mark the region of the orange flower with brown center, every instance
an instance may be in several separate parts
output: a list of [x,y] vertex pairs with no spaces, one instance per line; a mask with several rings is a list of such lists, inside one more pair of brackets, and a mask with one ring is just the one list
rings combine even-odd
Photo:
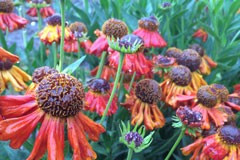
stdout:
[[17,149],[24,143],[36,127],[38,123],[41,123],[40,129],[37,136],[32,152],[27,159],[30,160],[37,159],[41,159],[47,150],[48,152],[48,159],[51,160],[57,159],[62,160],[64,159],[64,133],[65,123],[66,123],[69,142],[73,149],[73,160],[86,159],[96,159],[97,155],[93,150],[85,136],[86,133],[91,140],[96,141],[99,139],[99,135],[105,131],[103,127],[90,119],[81,112],[84,105],[84,98],[85,96],[83,86],[76,78],[66,74],[54,73],[44,78],[39,84],[34,94],[32,94],[21,96],[4,96],[0,97],[0,110],[4,120],[0,121],[0,140],[9,141],[12,148]]
[[197,30],[193,35],[193,37],[197,38],[201,38],[203,42],[206,42],[208,38],[208,33],[204,30],[200,28],[200,29]]
[[21,91],[27,89],[28,86],[25,83],[31,80],[31,76],[30,76],[26,73],[16,66],[14,64],[18,62],[19,62],[19,57],[15,55],[14,55],[0,47],[0,86],[0,90],[1,92],[4,91],[7,86],[8,82],[12,82],[11,83],[15,91]]
[[240,159],[240,153],[239,155],[240,147],[240,131],[236,126],[232,125],[226,125],[218,129],[219,130],[215,134],[208,136],[204,138],[200,138],[193,143],[183,148],[182,147],[182,152],[184,155],[188,155],[192,153],[193,153],[190,160],[197,160],[201,159],[205,160],[209,159],[216,160],[236,160]]
[[154,129],[163,127],[165,123],[165,119],[162,113],[159,109],[157,105],[157,103],[161,98],[162,93],[161,89],[156,81],[151,79],[143,79],[137,83],[135,88],[135,92],[132,92],[133,95],[128,95],[127,94],[125,103],[120,104],[128,109],[131,113],[132,121],[131,119],[131,124],[134,125],[138,124],[139,125],[143,123],[143,121],[145,126],[148,130],[152,130]]
[[4,31],[7,29],[11,32],[15,30],[23,28],[28,22],[27,20],[19,16],[14,13],[13,14],[14,4],[12,0],[0,0],[0,29]]

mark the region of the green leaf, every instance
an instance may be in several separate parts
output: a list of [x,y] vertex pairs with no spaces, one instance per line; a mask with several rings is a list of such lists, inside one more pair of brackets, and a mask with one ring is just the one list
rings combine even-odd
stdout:
[[62,71],[62,73],[66,73],[71,74],[75,71],[84,60],[86,57],[86,55],[82,57],[75,62],[71,64]]

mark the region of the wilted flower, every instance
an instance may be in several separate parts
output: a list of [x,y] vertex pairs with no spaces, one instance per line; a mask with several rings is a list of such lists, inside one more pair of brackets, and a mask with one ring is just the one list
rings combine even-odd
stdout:
[[165,54],[167,57],[172,57],[176,59],[177,59],[181,56],[183,51],[181,49],[174,47],[170,47],[172,48],[168,48]]
[[158,31],[159,23],[156,17],[155,16],[151,16],[149,17],[145,17],[139,20],[138,23],[139,28],[132,33],[136,35],[137,35],[143,39],[144,41],[144,45],[146,48],[157,47],[162,48],[167,46],[167,44],[165,40],[163,38]]
[[26,73],[16,66],[14,64],[18,62],[19,62],[19,57],[15,55],[14,55],[0,47],[0,74],[1,72],[0,81],[0,92],[4,91],[7,86],[8,82],[12,82],[11,83],[15,91],[21,91],[27,89],[28,87],[25,83],[31,80],[31,76],[30,76]]
[[200,28],[200,29],[197,30],[193,35],[193,37],[197,38],[201,38],[203,42],[206,42],[208,38],[208,33],[204,30]]
[[143,121],[146,129],[151,130],[152,130],[156,128],[160,128],[163,127],[165,123],[165,119],[162,113],[159,109],[157,105],[157,102],[161,99],[162,93],[161,89],[156,81],[151,79],[143,79],[137,83],[135,88],[135,92],[131,94],[126,96],[126,100],[124,104],[123,102],[121,105],[128,109],[131,113],[132,118],[131,122],[132,126],[137,124],[140,125]]
[[[88,86],[89,90],[86,94],[86,99],[84,109],[93,112],[95,112],[101,116],[102,116],[107,105],[108,101],[110,97],[111,91],[111,87],[108,81],[107,81],[103,79],[93,79],[88,82]],[[117,105],[117,98],[118,97],[114,96],[113,100],[109,109],[107,115],[110,116],[116,112],[118,108]]]
[[85,136],[87,133],[89,140],[98,141],[99,135],[105,131],[103,127],[90,119],[81,112],[84,104],[84,98],[85,96],[83,86],[77,79],[69,75],[60,73],[53,73],[44,78],[39,84],[34,94],[30,94],[21,96],[4,96],[0,97],[0,109],[4,120],[0,121],[0,140],[9,141],[12,148],[19,149],[40,122],[41,124],[33,149],[28,159],[41,159],[47,150],[49,160],[57,159],[64,159],[64,133],[65,123],[66,123],[69,142],[73,149],[73,160],[86,159],[96,159],[97,155],[93,150]]
[[23,28],[29,22],[24,18],[20,17],[14,13],[13,14],[14,4],[12,0],[0,0],[0,29],[4,31],[7,29],[11,32],[15,30]]

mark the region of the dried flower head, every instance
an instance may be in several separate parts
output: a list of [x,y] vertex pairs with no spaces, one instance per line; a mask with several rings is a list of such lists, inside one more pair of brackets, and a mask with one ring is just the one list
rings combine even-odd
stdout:
[[40,67],[36,69],[35,69],[32,75],[32,81],[37,84],[41,82],[42,80],[43,79],[49,75],[54,73],[58,73],[59,72],[55,69],[51,68],[47,66],[42,66],[44,67]]
[[202,58],[205,54],[205,51],[203,47],[202,47],[198,44],[193,44],[189,46],[189,49],[192,49],[196,51],[197,53],[198,51],[198,53]]
[[7,13],[11,13],[12,12],[14,8],[14,4],[12,0],[0,0],[0,12]]
[[159,24],[159,23],[157,19],[155,16],[151,16],[149,17],[145,17],[141,18],[138,22],[139,27],[150,31],[154,31],[158,30]]
[[191,73],[191,72],[187,67],[180,65],[178,66],[176,66],[172,67],[170,73],[169,71],[169,76],[172,82],[173,82],[177,85],[182,86],[186,86],[190,83],[192,78]]
[[229,92],[227,88],[223,85],[219,84],[212,84],[211,87],[214,88],[212,89],[216,91],[216,93],[218,96],[221,103],[224,102],[226,102],[228,99]]
[[168,48],[166,52],[166,56],[168,57],[172,57],[178,59],[181,55],[182,54],[182,50],[174,47],[170,47],[172,48]]
[[215,106],[217,104],[218,100],[218,96],[217,96],[215,91],[211,89],[211,87],[207,85],[200,87],[197,93],[197,96],[198,102],[205,106],[210,108]]
[[88,85],[89,89],[90,89],[95,92],[104,93],[108,92],[110,90],[110,86],[109,82],[101,78],[96,78],[98,79],[93,79],[89,81],[88,80]]
[[240,145],[240,131],[236,126],[230,125],[226,125],[222,127],[218,130],[218,135],[219,135],[222,141],[229,145]]
[[73,33],[76,38],[80,38],[83,37],[84,33],[87,33],[88,32],[87,28],[85,24],[81,22],[76,22],[72,23],[69,27],[70,29]]

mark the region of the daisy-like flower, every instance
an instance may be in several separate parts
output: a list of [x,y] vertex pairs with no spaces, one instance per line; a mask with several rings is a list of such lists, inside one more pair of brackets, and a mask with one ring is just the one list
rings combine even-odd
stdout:
[[69,142],[73,149],[73,160],[85,159],[96,159],[97,155],[93,150],[85,136],[86,133],[91,140],[96,141],[99,139],[99,135],[105,131],[103,127],[90,119],[81,112],[84,105],[84,95],[85,97],[83,86],[76,78],[66,74],[54,73],[44,78],[39,84],[34,94],[30,94],[22,96],[4,96],[0,97],[0,109],[4,120],[0,121],[0,140],[6,141],[10,140],[10,146],[15,149],[20,148],[22,144],[26,141],[32,132],[36,127],[38,123],[41,123],[40,129],[37,136],[33,149],[27,160],[41,159],[47,150],[49,160],[59,159],[64,160],[64,129],[66,124]]
[[98,30],[96,31],[96,35],[98,35],[98,37],[91,47],[90,52],[90,54],[92,54],[99,57],[100,55],[101,57],[102,52],[106,51],[107,52],[109,47],[107,37],[111,38],[114,37],[115,39],[119,38],[119,39],[121,38],[128,33],[128,29],[126,24],[122,21],[117,19],[111,18],[104,22],[104,23],[102,26],[102,32]]
[[201,159],[206,160],[236,160],[240,159],[240,130],[234,125],[225,125],[218,129],[217,133],[214,134],[206,137],[197,139],[195,142],[183,148],[182,147],[182,152],[184,155],[188,155],[192,153],[193,153],[190,160],[197,160]]
[[170,47],[172,48],[168,48],[165,54],[167,57],[172,57],[176,59],[177,59],[181,56],[183,51],[181,49],[174,47]]
[[11,32],[15,30],[23,28],[28,22],[27,20],[19,16],[14,13],[13,14],[14,4],[12,0],[0,0],[0,29],[4,31],[7,29]]
[[32,4],[34,5],[32,6],[37,6],[35,7],[33,7],[29,9],[26,13],[30,16],[33,17],[37,17],[37,9],[36,7],[39,5],[43,5],[45,6],[40,8],[40,13],[42,18],[46,18],[52,16],[55,12],[54,10],[51,6],[47,6],[51,4],[51,0],[33,0],[29,2]]
[[192,76],[191,85],[194,90],[197,91],[199,88],[200,87],[204,85],[207,85],[206,81],[203,79],[202,75],[198,73],[198,70],[200,66],[201,62],[201,58],[199,54],[194,50],[190,49],[185,49],[187,50],[184,50],[180,57],[177,60],[177,61],[179,65],[183,65],[189,68],[191,71]]
[[26,92],[26,94],[35,93],[35,91],[39,84],[43,79],[49,75],[54,73],[58,73],[59,72],[55,69],[51,68],[47,66],[42,66],[44,67],[40,67],[36,69],[35,69],[32,75],[32,82],[30,86],[28,88]]
[[[48,17],[47,21],[47,25],[43,30],[38,33],[39,37],[42,42],[47,45],[47,44],[51,45],[54,42],[59,43],[61,38],[61,16],[57,14],[55,14],[50,17]],[[72,33],[68,27],[66,27],[65,30],[65,40],[69,40],[73,39],[73,35]]]
[[144,46],[147,48],[155,47],[158,48],[162,48],[167,46],[167,44],[166,42],[158,31],[159,23],[156,17],[155,16],[151,16],[149,17],[145,17],[139,20],[138,22],[138,26],[139,28],[132,33],[136,35],[137,35],[143,39],[144,39]]
[[171,57],[161,56],[163,55],[156,55],[158,56],[154,56],[152,60],[153,62],[154,67],[153,68],[153,72],[158,74],[161,77],[166,77],[168,73],[171,68],[172,67],[176,65],[176,59]]
[[74,38],[70,40],[65,40],[64,43],[64,51],[69,53],[70,52],[78,53],[79,52],[79,48],[78,44],[80,41],[80,47],[82,47],[85,51],[86,53],[90,53],[90,50],[92,43],[90,40],[88,40],[86,36],[88,31],[86,25],[84,23],[80,22],[73,22],[69,27],[74,36]]
[[[120,39],[119,44],[120,48],[121,47],[125,46],[123,47],[127,48],[131,47],[136,42],[137,42],[142,45],[140,47],[135,53],[133,53],[125,54],[125,56],[123,62],[123,66],[122,70],[127,73],[131,73],[136,72],[137,74],[144,75],[152,71],[152,63],[151,61],[146,59],[143,53],[144,47],[144,43],[143,39],[138,36],[132,34],[128,34]],[[119,64],[119,60],[120,54],[118,51],[115,51],[110,49],[109,52],[110,53],[108,58],[109,62],[109,65],[113,67],[113,68],[117,68]]]
[[28,86],[25,83],[31,80],[31,76],[30,76],[26,73],[16,66],[14,64],[18,62],[19,62],[19,57],[15,55],[14,55],[0,47],[0,85],[1,91],[5,90],[5,88],[7,88],[8,81],[9,83],[10,81],[15,91],[21,91],[27,89]]
[[192,77],[191,72],[187,67],[180,65],[172,67],[168,74],[167,78],[163,81],[160,85],[162,89],[163,93],[162,99],[174,109],[175,109],[179,106],[176,100],[176,96],[181,95],[190,95],[195,92],[193,88],[191,87],[191,83]]
[[[189,95],[190,96],[184,95],[186,96],[182,95],[175,98],[178,103],[188,102],[188,104],[192,106],[191,107],[193,111],[197,111],[202,113],[204,122],[202,126],[200,127],[203,129],[210,129],[210,124],[211,120],[217,127],[222,126],[226,121],[227,123],[231,110],[230,112],[229,108],[222,103],[223,99],[220,95],[220,91],[215,88],[214,86],[210,86],[206,85],[199,88],[197,94]],[[226,97],[226,95],[222,96],[226,93],[222,92],[221,91],[222,97]]]
[[[107,81],[103,79],[93,79],[89,81],[88,84],[89,91],[86,93],[85,110],[88,110],[92,112],[96,112],[98,115],[102,116],[107,105],[107,103],[110,97],[111,91],[111,87],[108,81]],[[115,96],[108,111],[107,115],[110,116],[116,112],[118,108],[117,105],[117,97]]]
[[151,79],[143,79],[136,84],[135,90],[132,95],[126,95],[126,99],[125,103],[120,104],[128,109],[131,113],[132,121],[131,119],[131,124],[134,125],[138,124],[139,125],[143,123],[143,121],[146,128],[146,129],[151,130],[163,127],[165,123],[165,119],[162,113],[159,109],[157,105],[157,103],[161,98],[162,93],[161,89],[156,81]]
[[204,74],[209,75],[211,72],[211,68],[215,68],[217,65],[216,61],[215,63],[210,57],[209,58],[205,52],[204,48],[202,47],[198,44],[194,44],[192,45],[188,48],[195,50],[201,57],[201,63],[199,69],[202,74]]
[[206,42],[208,38],[208,33],[204,30],[200,28],[200,29],[197,30],[193,35],[193,37],[197,38],[201,38],[203,42]]

